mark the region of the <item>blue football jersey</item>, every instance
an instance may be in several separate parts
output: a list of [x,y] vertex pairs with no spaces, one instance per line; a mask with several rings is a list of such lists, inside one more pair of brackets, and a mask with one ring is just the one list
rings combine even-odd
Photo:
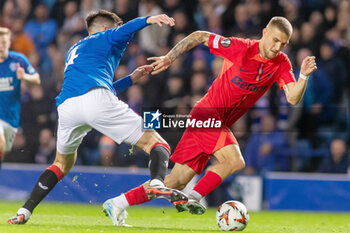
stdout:
[[141,17],[130,21],[120,27],[107,30],[93,34],[83,39],[71,47],[66,56],[65,61],[65,65],[64,80],[61,92],[56,98],[56,105],[58,106],[69,98],[82,95],[94,87],[104,87],[115,93],[112,83],[115,71],[125,50],[128,43],[136,31],[140,30],[148,25],[146,21],[147,17]]
[[0,119],[8,123],[13,127],[18,128],[19,124],[20,110],[21,101],[20,97],[21,91],[21,80],[18,80],[16,75],[17,67],[17,62],[23,68],[27,74],[35,74],[36,72],[29,62],[27,58],[23,54],[11,51],[9,51],[9,55],[0,65]]

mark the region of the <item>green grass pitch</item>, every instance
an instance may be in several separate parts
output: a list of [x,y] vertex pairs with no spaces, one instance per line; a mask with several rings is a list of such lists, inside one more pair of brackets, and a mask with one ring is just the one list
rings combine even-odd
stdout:
[[[89,232],[87,233],[104,232],[152,233],[205,232],[221,232],[216,224],[215,217],[216,209],[209,209],[204,215],[200,216],[192,215],[186,212],[178,213],[172,208],[144,207],[132,207],[128,209],[129,216],[126,222],[134,226],[130,228],[124,227],[114,227],[109,218],[103,215],[100,205],[56,203],[43,203],[38,207],[28,223],[24,225],[7,225],[7,219],[13,215],[22,203],[16,202],[0,201],[0,233],[47,233],[56,232],[63,233],[67,232],[72,233]],[[260,212],[250,212],[250,221],[247,227],[243,232],[258,233],[300,233],[350,233],[350,214],[334,213],[280,212],[262,211]]]

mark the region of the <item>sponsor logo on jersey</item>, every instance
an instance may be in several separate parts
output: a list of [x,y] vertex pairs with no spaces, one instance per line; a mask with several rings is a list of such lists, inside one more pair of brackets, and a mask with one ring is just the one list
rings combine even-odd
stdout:
[[250,72],[246,70],[245,70],[241,68],[240,67],[240,71],[243,72]]
[[0,77],[0,91],[9,91],[14,90],[13,81],[13,77]]
[[243,81],[239,76],[235,76],[231,81],[233,84],[238,86],[242,89],[249,91],[257,92],[261,91],[265,91],[268,87],[267,85],[261,86],[260,86],[246,82]]
[[224,39],[220,41],[221,46],[225,47],[226,48],[230,46],[231,44],[231,40],[229,39]]
[[17,70],[17,66],[15,62],[11,62],[9,66],[10,70],[13,72],[15,72]]

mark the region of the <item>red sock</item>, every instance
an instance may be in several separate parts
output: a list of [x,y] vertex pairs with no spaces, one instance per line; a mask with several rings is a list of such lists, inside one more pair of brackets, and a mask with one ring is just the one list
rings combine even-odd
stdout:
[[141,185],[137,187],[128,191],[128,192],[124,194],[130,206],[135,205],[141,204],[146,202],[150,201],[147,196],[144,189],[143,185]]
[[47,170],[52,170],[50,171],[54,172],[57,177],[58,181],[59,181],[64,177],[64,173],[62,172],[60,168],[55,165],[52,165],[48,167]]
[[203,197],[207,195],[211,192],[221,184],[222,180],[220,176],[214,172],[210,171],[208,171],[199,181],[196,185],[193,190],[200,194]]

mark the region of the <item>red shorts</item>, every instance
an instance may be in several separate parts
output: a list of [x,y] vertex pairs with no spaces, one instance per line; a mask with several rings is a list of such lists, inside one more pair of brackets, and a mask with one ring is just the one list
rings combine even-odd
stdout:
[[235,144],[239,144],[228,127],[224,127],[219,130],[211,131],[207,132],[201,131],[195,132],[187,130],[184,133],[174,152],[170,158],[173,162],[181,164],[185,164],[192,168],[199,175],[204,169],[209,160],[211,155],[216,151],[228,145]]

